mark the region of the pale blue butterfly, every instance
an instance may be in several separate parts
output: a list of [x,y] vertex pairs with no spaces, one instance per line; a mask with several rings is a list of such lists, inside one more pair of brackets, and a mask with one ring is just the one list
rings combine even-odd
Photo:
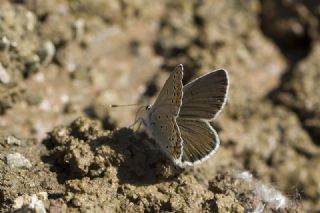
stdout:
[[207,159],[216,152],[219,147],[220,143],[218,135],[209,122],[215,119],[225,105],[227,97],[229,84],[229,80],[227,71],[223,69],[219,69],[211,72],[196,79],[184,86],[182,85],[183,67],[180,63],[169,76],[154,104],[147,106],[146,111],[142,117],[140,118],[150,136],[155,139],[162,149],[173,161],[177,166],[184,167],[187,165],[191,165],[202,162]]

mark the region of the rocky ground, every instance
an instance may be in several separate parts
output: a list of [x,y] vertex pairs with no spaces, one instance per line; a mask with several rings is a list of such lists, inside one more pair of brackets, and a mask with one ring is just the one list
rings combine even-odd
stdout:
[[[22,0],[0,2],[0,212],[161,212],[320,212],[320,40],[320,3],[315,0],[305,1],[290,0],[165,1],[106,1],[102,0],[84,1],[56,0],[52,1]],[[109,108],[109,104],[152,103],[171,70],[179,63],[185,65],[184,83],[211,70],[222,67],[229,71],[231,85],[227,105],[213,125],[219,133],[221,144],[219,151],[207,161],[199,165],[182,169],[174,167],[142,129],[138,134],[127,128],[134,120],[136,108]]]

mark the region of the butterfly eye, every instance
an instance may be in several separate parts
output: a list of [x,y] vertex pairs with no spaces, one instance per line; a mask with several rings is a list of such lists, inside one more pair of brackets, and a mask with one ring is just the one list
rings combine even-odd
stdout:
[[147,105],[145,109],[148,110],[152,109],[151,108],[151,105]]

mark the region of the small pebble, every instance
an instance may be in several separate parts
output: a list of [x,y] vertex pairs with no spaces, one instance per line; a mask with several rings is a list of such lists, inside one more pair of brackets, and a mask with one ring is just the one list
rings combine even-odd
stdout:
[[22,142],[21,141],[21,140],[12,135],[8,136],[5,140],[5,142],[9,145],[13,145],[20,146]]
[[28,31],[33,31],[35,28],[36,22],[36,18],[34,14],[32,12],[28,11],[26,14],[26,17],[27,23],[26,27]]
[[27,194],[17,197],[14,201],[13,207],[15,210],[19,210],[16,212],[29,212],[42,213],[46,213],[45,204],[42,202],[48,200],[48,196],[47,192],[40,192],[37,194],[27,195]]
[[0,50],[7,50],[10,46],[10,42],[6,36],[2,36],[0,39]]
[[31,162],[29,160],[19,153],[14,153],[12,154],[8,154],[6,157],[6,161],[8,165],[12,168],[25,169],[31,168]]
[[6,70],[0,62],[0,82],[1,82],[5,84],[9,83],[10,81],[10,77]]
[[85,23],[83,19],[78,19],[78,21],[77,19],[73,25],[75,33],[73,34],[75,34],[75,38],[79,40],[80,39],[83,37],[84,33],[84,31]]
[[56,51],[56,49],[52,41],[49,40],[45,42],[44,43],[42,47],[39,51],[38,53],[41,61],[42,65],[46,66],[51,63],[51,62],[55,55]]

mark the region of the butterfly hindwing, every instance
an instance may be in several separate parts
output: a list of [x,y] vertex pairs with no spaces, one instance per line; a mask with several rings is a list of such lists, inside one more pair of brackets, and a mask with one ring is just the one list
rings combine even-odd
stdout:
[[180,160],[182,156],[182,140],[180,131],[175,118],[171,115],[168,114],[161,109],[156,111],[156,112],[152,114],[151,119],[153,125],[153,134],[162,149],[166,154],[176,162],[176,161],[180,161]]
[[210,125],[208,121],[196,120],[188,120],[177,118],[177,122],[180,130],[183,141],[183,148],[182,165],[191,165],[195,163],[199,163],[205,160],[219,148],[220,142],[218,136],[216,132]]

